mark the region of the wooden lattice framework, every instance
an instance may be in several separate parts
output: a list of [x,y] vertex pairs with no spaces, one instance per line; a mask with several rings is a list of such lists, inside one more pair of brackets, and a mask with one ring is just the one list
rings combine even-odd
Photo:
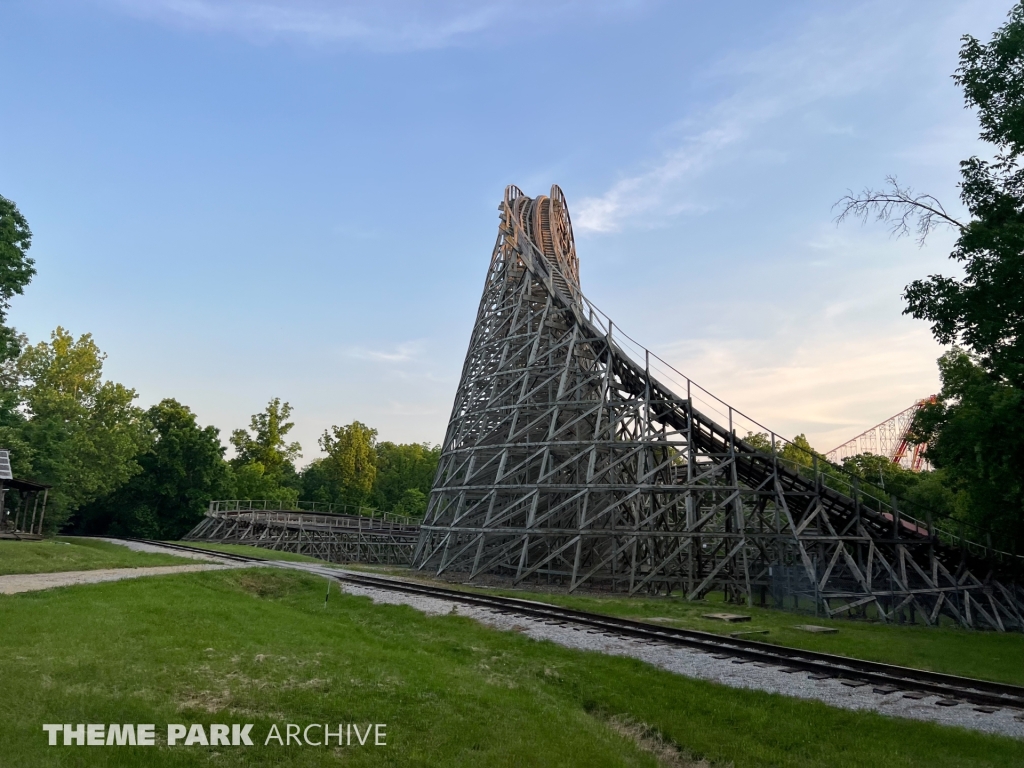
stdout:
[[277,551],[301,554],[331,562],[346,563],[351,562],[392,565],[409,565],[418,535],[418,526],[400,516],[377,513],[367,515],[318,512],[270,502],[213,501],[202,521],[185,536],[184,540],[250,545]]
[[[569,214],[560,188],[533,200],[510,185],[502,203],[498,234],[413,565],[440,575],[456,572],[472,580],[488,573],[579,588],[681,594],[693,600],[715,589],[742,603],[791,600],[828,616],[869,615],[886,620],[937,623],[944,617],[971,628],[1024,629],[1024,591],[1012,581],[1021,560],[971,543],[963,535],[902,514],[897,503],[868,497],[839,470],[808,454],[807,461],[794,460],[773,433],[767,451],[736,435],[741,414],[720,401],[700,397],[691,381],[677,378],[675,392],[652,373],[652,354],[643,349],[627,354],[627,342],[582,294]],[[720,420],[711,419],[695,401],[719,410]]]

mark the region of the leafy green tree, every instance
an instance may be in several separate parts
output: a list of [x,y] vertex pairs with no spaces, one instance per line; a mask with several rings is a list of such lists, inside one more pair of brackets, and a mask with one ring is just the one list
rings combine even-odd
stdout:
[[299,492],[294,486],[283,484],[281,475],[269,475],[261,462],[252,461],[238,466],[229,466],[229,486],[232,490],[231,495],[234,499],[249,500],[270,500],[293,505],[299,498]]
[[977,110],[982,139],[990,144],[995,158],[988,161],[975,156],[961,162],[960,198],[971,217],[966,223],[953,218],[932,195],[918,195],[889,176],[887,187],[881,190],[866,189],[858,196],[848,195],[839,201],[839,222],[850,216],[866,219],[871,216],[889,223],[897,236],[907,234],[914,223],[921,243],[936,226],[947,225],[959,232],[951,257],[964,271],[963,279],[937,275],[911,282],[905,289],[906,313],[931,323],[932,333],[941,344],[961,344],[973,351],[978,363],[997,380],[1024,388],[1024,169],[1020,161],[1024,148],[1024,3],[1017,3],[1010,12],[1009,19],[986,45],[969,35],[964,36],[954,81],[963,88],[966,106]]
[[391,509],[393,512],[415,518],[422,518],[426,513],[428,502],[428,495],[423,493],[419,488],[408,488],[403,493],[400,499]]
[[[804,434],[799,434],[790,441],[777,437],[774,447],[775,454],[784,464],[794,468],[813,468],[817,462],[820,471],[825,471],[827,467],[827,461],[824,456],[813,449]],[[770,434],[761,432],[757,433],[749,432],[741,440],[757,450],[770,454],[774,451]]]
[[811,468],[817,465],[820,471],[827,467],[827,462],[824,456],[813,449],[805,435],[801,433],[795,436],[792,441],[786,443],[777,450],[779,457],[790,465]]
[[974,156],[961,163],[961,199],[973,218],[963,226],[951,257],[962,265],[966,276],[959,279],[936,275],[912,283],[906,288],[907,312],[932,323],[933,334],[942,344],[962,343],[974,351],[981,365],[998,379],[1024,387],[1024,170],[1018,161],[1024,150],[1024,4],[1019,4],[1010,12],[1010,19],[987,45],[970,36],[965,36],[954,81],[963,88],[967,107],[976,108],[982,129],[981,138],[992,145],[996,154],[992,162]]
[[343,503],[342,498],[343,496],[339,479],[329,463],[325,458],[316,458],[303,468],[300,474],[301,490],[301,500],[325,504]]
[[20,351],[19,338],[13,329],[7,326],[7,314],[11,300],[15,294],[21,294],[36,272],[33,259],[26,255],[31,245],[32,234],[27,222],[14,202],[0,195],[0,361],[8,360],[16,357]]
[[150,446],[137,459],[142,470],[116,491],[83,507],[75,516],[75,529],[81,533],[143,536],[149,538],[178,539],[201,520],[210,500],[229,493],[229,469],[219,437],[219,430],[212,426],[200,427],[191,409],[172,399],[166,399],[146,411],[145,415],[151,438]]
[[368,504],[377,474],[376,431],[357,420],[346,426],[333,426],[320,437],[319,446],[327,454],[320,469],[327,480],[334,502],[359,505]]
[[976,359],[962,349],[954,348],[939,360],[942,387],[936,403],[924,407],[914,425],[914,439],[929,442],[927,456],[942,473],[949,491],[956,496],[951,503],[960,518],[990,531],[1000,546],[1024,552],[1024,390],[997,380]]
[[286,437],[295,424],[288,421],[292,411],[290,404],[273,397],[262,412],[252,415],[250,422],[250,431],[239,429],[233,430],[230,440],[237,454],[231,460],[234,497],[240,499],[294,500],[298,496],[299,478],[293,462],[302,454],[299,442],[287,442]]
[[441,451],[440,447],[427,444],[397,444],[385,441],[376,445],[377,461],[377,471],[373,489],[373,502],[375,506],[387,510],[399,511],[403,514],[420,515],[426,511],[426,504],[437,469]]
[[396,444],[388,441],[376,443],[377,431],[357,421],[345,427],[332,427],[320,438],[320,444],[327,456],[313,461],[302,471],[302,497],[306,500],[327,503],[361,505],[412,516],[422,516],[426,510],[427,502],[440,456],[440,447],[427,444]]
[[747,431],[749,432],[741,440],[757,450],[770,454],[773,449],[771,438],[769,434],[761,432],[756,433]]
[[919,478],[918,474],[894,462],[886,456],[865,453],[844,459],[843,466],[845,470],[877,489],[877,493],[872,494],[884,499],[891,494],[903,498],[907,497],[911,489],[917,485]]
[[137,458],[151,440],[141,410],[133,404],[137,393],[120,384],[102,380],[102,367],[105,357],[88,333],[76,339],[60,326],[51,335],[50,341],[27,347],[18,359],[16,368],[21,384],[20,393],[27,418],[20,430],[25,453],[22,459],[29,468],[27,474],[37,481],[53,485],[49,495],[47,519],[54,530],[63,524],[75,509],[115,490],[141,471]]
[[273,476],[284,471],[287,464],[293,468],[295,459],[301,456],[301,445],[297,442],[287,443],[285,437],[295,424],[287,421],[293,410],[288,402],[281,403],[280,398],[273,398],[269,402],[265,410],[252,416],[250,422],[251,435],[246,429],[237,429],[233,431],[230,440],[236,451],[232,464],[237,467],[252,462],[257,462],[263,465],[266,474]]

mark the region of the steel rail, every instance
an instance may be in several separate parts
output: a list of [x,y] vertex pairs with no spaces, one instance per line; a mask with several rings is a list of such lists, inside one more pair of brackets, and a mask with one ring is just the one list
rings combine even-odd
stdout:
[[710,653],[725,654],[753,662],[827,675],[834,678],[938,695],[961,702],[995,707],[1024,709],[1024,687],[952,675],[719,635],[703,631],[660,626],[634,620],[572,609],[524,599],[476,593],[420,583],[397,578],[340,572],[314,564],[271,560],[145,539],[125,538],[124,540],[218,557],[233,561],[292,568],[358,586],[388,590],[452,601],[505,613],[513,613],[552,622],[590,627],[606,633],[661,644],[682,646]]

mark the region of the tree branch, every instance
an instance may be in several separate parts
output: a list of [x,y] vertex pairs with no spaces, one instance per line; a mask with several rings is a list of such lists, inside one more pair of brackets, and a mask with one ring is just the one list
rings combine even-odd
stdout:
[[886,176],[887,188],[880,190],[864,189],[857,197],[851,192],[835,203],[833,210],[840,206],[841,210],[834,220],[838,224],[851,217],[858,218],[865,222],[873,216],[875,220],[889,224],[891,234],[899,238],[910,234],[911,224],[916,229],[918,245],[923,245],[928,234],[938,226],[952,226],[963,232],[965,225],[946,212],[939,200],[931,195],[915,195],[910,187],[901,187],[895,176]]

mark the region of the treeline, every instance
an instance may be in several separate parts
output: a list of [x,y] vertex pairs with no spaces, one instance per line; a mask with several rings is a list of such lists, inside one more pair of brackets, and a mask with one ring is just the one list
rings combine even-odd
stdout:
[[197,524],[211,499],[270,500],[289,505],[301,500],[334,505],[333,509],[354,514],[376,509],[422,518],[439,457],[439,446],[377,442],[377,431],[359,422],[326,430],[318,442],[327,455],[297,469],[296,460],[301,457],[301,445],[286,440],[292,428],[290,404],[274,397],[261,413],[253,415],[248,429],[235,429],[229,438],[236,455],[228,461],[216,427],[200,427],[192,411],[173,399],[166,399],[139,415],[148,434],[134,461],[138,469],[120,487],[73,510],[66,524],[72,532],[87,534],[135,535],[151,538],[178,538]]
[[301,446],[289,440],[291,405],[276,398],[251,418],[248,428],[235,429],[229,437],[235,456],[228,461],[217,427],[201,425],[188,406],[169,398],[147,409],[139,408],[135,390],[103,378],[104,355],[89,333],[76,337],[59,326],[48,340],[33,345],[6,323],[11,298],[22,293],[35,274],[34,261],[28,256],[32,235],[28,224],[13,201],[0,196],[0,448],[10,449],[14,476],[50,485],[46,511],[46,530],[177,539],[200,521],[210,499],[267,499],[288,502],[303,500],[375,508],[422,517],[439,457],[439,446],[378,442],[376,431],[359,422],[325,429],[318,442],[325,455],[300,468]]
[[[804,434],[797,435],[791,442],[777,442],[774,448],[768,433],[748,433],[742,440],[765,453],[775,453],[784,465],[809,477],[816,471],[824,484],[845,494],[852,494],[854,482],[861,493],[862,504],[886,512],[892,496],[896,496],[902,513],[923,520],[931,515],[934,521],[949,518],[965,521],[969,519],[970,496],[954,489],[947,472],[943,470],[915,472],[893,462],[886,456],[865,453],[843,459],[841,470],[834,467],[825,455],[812,449]],[[977,537],[973,521],[969,532]]]

